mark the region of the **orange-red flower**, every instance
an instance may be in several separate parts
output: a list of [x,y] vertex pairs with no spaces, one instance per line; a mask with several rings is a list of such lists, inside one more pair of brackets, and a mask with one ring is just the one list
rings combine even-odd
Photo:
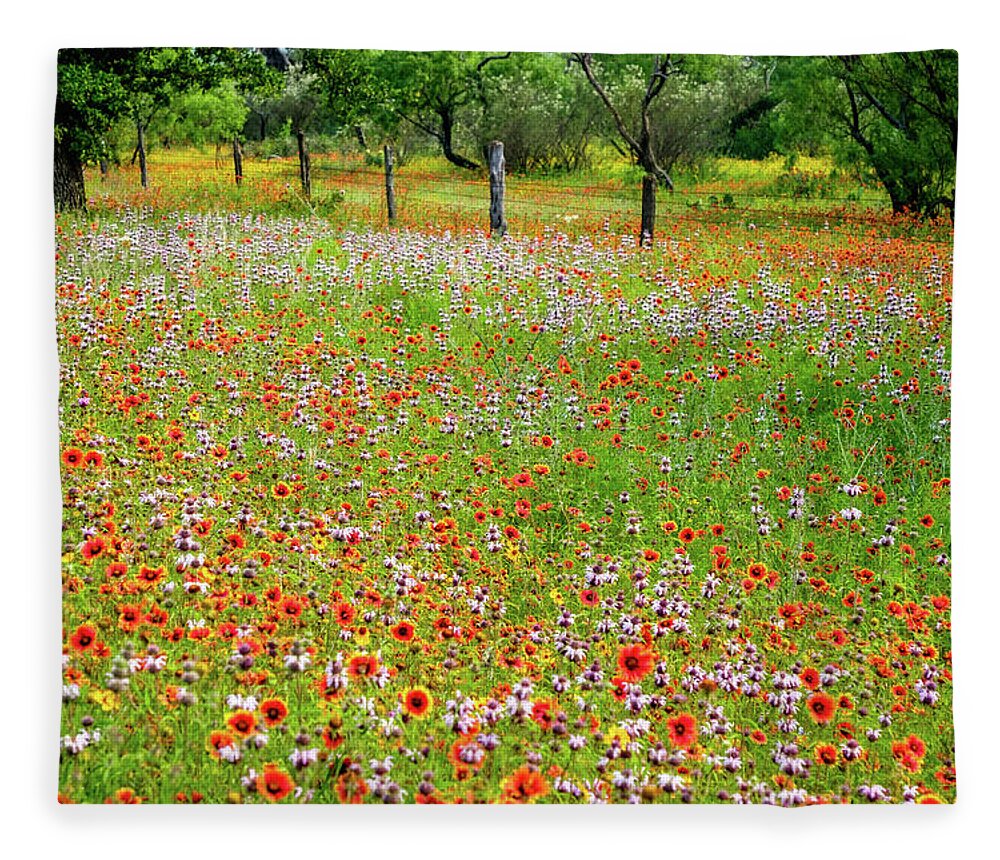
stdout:
[[356,678],[367,677],[373,675],[378,671],[379,665],[377,658],[373,655],[360,654],[351,658],[348,665],[348,672],[350,676]]
[[97,634],[95,628],[89,625],[81,625],[70,638],[70,645],[76,650],[80,652],[84,652],[92,648],[95,643]]
[[262,773],[258,777],[256,783],[257,792],[269,802],[276,802],[281,800],[293,791],[296,786],[289,774],[275,764],[266,764]]
[[144,586],[152,586],[158,583],[163,577],[165,572],[164,567],[153,568],[143,565],[136,576],[136,579]]
[[555,703],[551,700],[538,700],[533,703],[531,713],[531,719],[542,728],[547,730],[550,729],[555,721],[555,712],[554,714]]
[[433,704],[433,698],[427,690],[421,687],[415,687],[407,692],[403,699],[403,705],[406,712],[412,716],[420,718],[425,716]]
[[409,642],[413,640],[415,635],[415,631],[413,625],[407,621],[401,621],[392,627],[390,632],[394,639],[401,642]]
[[638,683],[652,670],[655,660],[655,654],[646,645],[630,645],[623,648],[619,653],[617,663],[622,678],[629,683]]
[[113,798],[109,798],[105,802],[109,804],[125,804],[130,805],[137,804],[141,804],[145,798],[141,797],[131,788],[120,788],[115,794]]
[[84,456],[84,452],[77,448],[73,447],[64,450],[62,456],[62,462],[67,466],[71,468],[75,468],[79,466],[83,463]]
[[346,771],[339,776],[336,783],[336,792],[341,802],[348,804],[361,804],[369,789],[365,780],[359,775],[351,771]]
[[245,737],[252,735],[256,728],[256,718],[253,713],[246,710],[238,710],[231,715],[227,721],[227,725],[235,732],[239,735]]
[[814,721],[820,724],[824,724],[830,721],[834,716],[836,709],[836,704],[832,697],[822,692],[816,692],[807,699],[806,707],[810,715]]
[[512,487],[520,489],[530,489],[536,487],[530,472],[524,471],[511,476],[510,483]]
[[353,606],[349,603],[342,601],[334,605],[332,612],[334,620],[342,627],[350,626],[355,617],[356,611]]
[[212,731],[207,740],[207,746],[209,751],[214,758],[219,758],[221,750],[227,747],[238,745],[235,737],[230,732],[224,731]]
[[536,799],[545,795],[549,789],[548,783],[539,771],[533,769],[528,766],[522,766],[513,772],[504,783],[502,796],[505,801],[511,803],[523,803],[532,802]]
[[819,687],[820,681],[820,672],[814,667],[806,667],[799,673],[799,677],[803,685],[810,690],[815,690]]
[[87,540],[81,549],[81,553],[85,561],[90,561],[95,558],[100,556],[104,551],[106,547],[103,539],[95,536]]
[[669,741],[672,745],[682,747],[690,747],[696,740],[696,722],[694,716],[688,713],[683,713],[669,719],[667,723]]
[[831,744],[821,744],[815,748],[814,755],[814,759],[818,764],[827,765],[833,765],[837,763],[838,759],[838,751],[836,747]]
[[259,710],[262,716],[264,723],[267,727],[273,727],[282,723],[289,713],[287,705],[283,700],[276,698],[270,698],[261,702],[259,706]]

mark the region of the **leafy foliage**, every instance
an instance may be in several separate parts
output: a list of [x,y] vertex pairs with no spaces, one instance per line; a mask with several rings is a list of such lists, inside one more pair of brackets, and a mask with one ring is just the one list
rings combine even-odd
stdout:
[[561,56],[549,54],[517,54],[504,63],[493,63],[485,67],[481,87],[483,106],[477,137],[480,149],[484,149],[491,140],[503,140],[505,147],[505,158],[510,169],[516,171],[572,170],[586,164],[589,144],[599,118],[592,108],[589,92],[581,76],[572,73]]
[[297,130],[332,136],[349,130],[365,150],[369,139],[394,142],[404,158],[425,141],[458,167],[477,169],[489,140],[503,139],[508,166],[515,171],[575,170],[586,166],[595,143],[611,144],[622,156],[672,187],[671,170],[692,168],[706,156],[724,154],[745,157],[834,155],[840,166],[883,185],[894,210],[929,216],[953,212],[957,137],[957,55],[949,50],[847,57],[741,57],[702,55],[609,55],[496,52],[147,48],[61,51],[54,135],[63,159],[89,161],[110,155],[115,124],[124,120],[142,128],[155,119],[160,135],[195,144],[244,128],[256,139]]

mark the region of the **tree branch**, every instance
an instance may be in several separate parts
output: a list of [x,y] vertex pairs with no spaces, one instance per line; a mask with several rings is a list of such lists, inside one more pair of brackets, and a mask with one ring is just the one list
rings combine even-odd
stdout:
[[617,130],[637,159],[641,158],[642,152],[640,144],[632,135],[627,128],[621,115],[615,107],[607,93],[594,74],[591,65],[592,56],[588,53],[573,53],[572,55],[581,66],[589,82],[609,111]]
[[855,94],[850,82],[846,81],[844,82],[851,108],[851,121],[849,125],[849,131],[853,139],[870,155],[874,152],[873,144],[863,135],[860,125],[860,111]]
[[895,115],[877,98],[871,92],[860,80],[853,76],[853,62],[848,58],[841,58],[847,73],[852,75],[853,82],[860,92],[867,100],[886,120],[893,127],[909,136],[909,128],[905,120]]
[[509,51],[504,54],[487,56],[477,64],[476,69],[477,73],[482,71],[483,68],[490,62],[496,60],[502,60],[510,58],[513,52]]
[[442,132],[436,130],[426,125],[406,114],[397,108],[392,110],[403,119],[409,122],[421,130],[438,140],[441,141],[443,137]]

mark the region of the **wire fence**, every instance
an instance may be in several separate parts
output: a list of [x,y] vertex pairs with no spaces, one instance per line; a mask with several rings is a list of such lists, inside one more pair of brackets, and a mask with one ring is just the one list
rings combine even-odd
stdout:
[[[150,206],[179,210],[286,211],[379,228],[390,225],[385,162],[381,153],[310,153],[305,177],[299,157],[240,154],[238,160],[227,146],[209,150],[155,150],[147,157],[147,185],[143,188],[138,166],[130,163],[88,169],[85,180],[91,206]],[[679,224],[705,223],[788,230],[873,231],[887,236],[919,234],[935,241],[950,241],[951,224],[941,221],[921,221],[894,214],[882,190],[853,176],[811,163],[802,168],[775,158],[762,162],[712,162],[707,169],[681,173],[672,191],[661,186],[655,194],[655,233],[675,232]],[[638,233],[641,214],[641,173],[623,169],[546,176],[506,174],[502,202],[511,233],[530,233],[549,228],[573,233],[603,229]],[[392,165],[397,226],[450,229],[490,229],[491,184],[487,170],[464,170],[424,157]]]

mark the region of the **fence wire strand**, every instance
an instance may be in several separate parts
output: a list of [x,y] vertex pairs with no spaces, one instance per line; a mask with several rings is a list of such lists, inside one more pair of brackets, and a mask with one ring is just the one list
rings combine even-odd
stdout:
[[[866,228],[890,234],[914,225],[896,215],[868,188],[860,185],[852,194],[836,193],[809,183],[834,183],[836,179],[775,169],[773,163],[758,164],[756,177],[725,180],[711,176],[671,192],[661,187],[656,194],[656,230],[661,231],[681,221],[711,218],[714,223],[778,230],[818,229],[829,230]],[[384,169],[358,157],[317,153],[310,155],[311,193],[302,188],[298,158],[243,156],[244,173],[238,182],[239,195],[252,200],[254,192],[300,198],[311,208],[309,197],[354,210],[359,218],[378,218],[377,226],[385,226],[387,209]],[[632,178],[561,175],[546,177],[507,173],[505,204],[510,231],[517,232],[518,223],[534,226],[541,222],[562,230],[575,221],[590,225],[597,219],[637,220],[640,209],[640,181]],[[225,154],[191,151],[178,155],[160,150],[149,155],[150,188],[138,190],[138,169],[125,163],[104,174],[88,170],[88,192],[92,199],[115,203],[143,202],[184,189],[210,191],[214,188],[237,185],[232,158]],[[394,169],[396,203],[401,223],[426,220],[436,209],[453,218],[465,214],[470,225],[488,223],[490,184],[484,169],[475,173],[435,172],[397,162]],[[947,239],[950,224],[922,225],[922,234]],[[778,182],[802,184],[799,193],[782,192],[775,187]]]

